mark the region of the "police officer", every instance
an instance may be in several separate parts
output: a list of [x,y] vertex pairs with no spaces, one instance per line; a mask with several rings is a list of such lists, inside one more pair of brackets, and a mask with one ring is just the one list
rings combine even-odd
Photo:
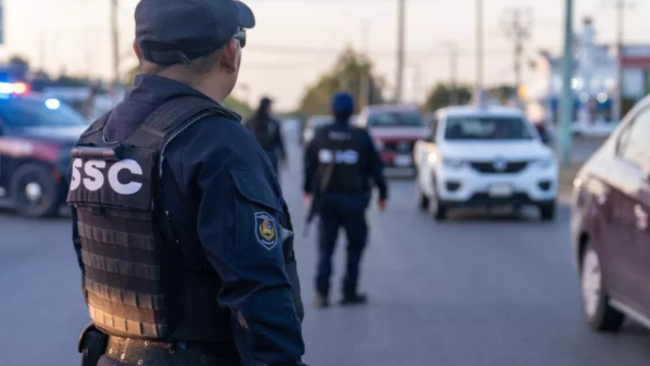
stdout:
[[301,331],[302,310],[293,249],[292,224],[276,178],[261,147],[240,122],[240,117],[221,105],[236,83],[246,39],[245,29],[255,26],[254,15],[245,4],[231,0],[140,0],[135,13],[136,31],[134,46],[142,72],[136,79],[134,88],[117,107],[91,125],[74,148],[68,199],[73,208],[73,240],[83,277],[83,292],[92,323],[81,336],[79,348],[83,355],[83,365],[214,365],[300,365],[304,349]]
[[281,131],[280,123],[270,115],[271,111],[272,102],[267,96],[261,99],[259,107],[254,117],[249,120],[245,124],[258,141],[266,153],[275,171],[279,176],[279,169],[280,165],[287,166],[286,152]]
[[351,126],[349,122],[354,110],[354,102],[350,93],[337,93],[332,100],[332,111],[335,118],[334,123],[319,130],[306,148],[304,170],[304,194],[307,201],[313,200],[312,205],[316,205],[319,218],[319,233],[318,237],[319,253],[317,273],[315,307],[325,307],[329,306],[330,278],[332,271],[332,259],[339,229],[343,226],[347,235],[347,259],[346,272],[343,283],[342,305],[359,304],[367,303],[367,296],[358,292],[359,267],[368,236],[368,228],[365,217],[365,212],[369,205],[371,197],[371,180],[375,183],[379,190],[378,208],[383,212],[387,195],[387,187],[383,172],[383,166],[373,142],[367,130]]

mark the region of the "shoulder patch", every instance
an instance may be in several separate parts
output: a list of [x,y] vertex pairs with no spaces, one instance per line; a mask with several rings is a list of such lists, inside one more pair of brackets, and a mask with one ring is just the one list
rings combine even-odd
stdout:
[[278,233],[277,226],[275,220],[272,216],[265,212],[256,212],[255,215],[255,233],[258,241],[266,248],[270,250],[278,243]]

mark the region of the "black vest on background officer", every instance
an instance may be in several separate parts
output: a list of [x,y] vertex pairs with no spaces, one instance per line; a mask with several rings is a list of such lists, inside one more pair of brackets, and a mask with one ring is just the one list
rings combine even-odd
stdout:
[[136,11],[136,49],[143,73],[136,78],[135,87],[116,108],[90,126],[74,150],[68,201],[73,207],[73,241],[83,276],[83,292],[92,322],[79,340],[84,365],[251,365],[300,365],[304,349],[301,331],[302,307],[293,248],[292,223],[278,183],[262,148],[240,122],[240,117],[220,105],[234,87],[240,66],[241,50],[245,43],[245,28],[252,28],[256,22],[248,6],[231,0],[141,0]]
[[260,100],[260,105],[254,116],[244,124],[256,138],[266,153],[277,175],[279,175],[279,168],[281,164],[286,164],[286,152],[282,136],[281,127],[280,123],[270,115],[271,111],[272,102],[269,98],[265,97]]
[[314,199],[314,205],[318,196],[319,234],[318,238],[319,254],[316,282],[316,294],[315,305],[319,307],[328,306],[332,268],[332,259],[340,227],[345,229],[348,241],[346,270],[342,290],[342,304],[358,304],[367,302],[366,296],[358,292],[359,265],[368,237],[368,228],[364,214],[370,203],[372,182],[379,188],[379,208],[383,211],[388,192],[383,172],[383,165],[373,142],[367,130],[348,125],[350,118],[354,112],[354,101],[349,93],[340,93],[333,96],[332,109],[335,119],[333,124],[318,130],[305,150],[304,177],[304,194]]

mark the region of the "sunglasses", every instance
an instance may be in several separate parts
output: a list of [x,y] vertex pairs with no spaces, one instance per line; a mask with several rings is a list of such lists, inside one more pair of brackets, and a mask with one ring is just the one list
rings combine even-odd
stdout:
[[242,49],[245,47],[246,43],[246,32],[245,30],[240,28],[240,30],[232,37],[239,42]]

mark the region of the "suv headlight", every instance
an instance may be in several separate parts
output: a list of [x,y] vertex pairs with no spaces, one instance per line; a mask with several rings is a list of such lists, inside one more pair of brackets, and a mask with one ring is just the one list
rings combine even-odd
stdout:
[[465,166],[465,162],[461,159],[447,158],[443,158],[442,161],[442,166],[454,169],[459,169]]
[[539,159],[535,161],[534,161],[533,165],[537,167],[542,169],[546,169],[552,166],[555,162],[556,161],[552,158],[551,157],[547,158]]

